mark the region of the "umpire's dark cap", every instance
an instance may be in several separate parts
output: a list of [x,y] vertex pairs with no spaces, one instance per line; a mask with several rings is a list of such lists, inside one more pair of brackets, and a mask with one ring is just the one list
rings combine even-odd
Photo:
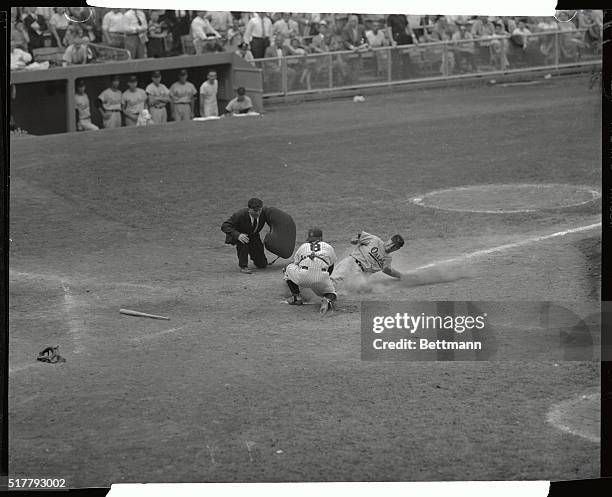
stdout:
[[161,72],[159,71],[153,71],[151,75],[152,78],[156,78],[161,77]]
[[180,76],[187,76],[188,74],[187,70],[185,69],[181,69],[178,74]]
[[135,75],[130,75],[128,78],[128,82],[138,82],[137,76]]
[[261,199],[257,198],[250,198],[248,202],[248,207],[252,209],[261,209],[263,206],[263,202]]
[[313,228],[308,231],[306,242],[310,242],[320,240],[322,240],[323,234],[322,235],[322,230],[319,228]]
[[111,82],[114,81],[118,81],[120,80],[120,76],[116,74],[110,76],[110,80]]

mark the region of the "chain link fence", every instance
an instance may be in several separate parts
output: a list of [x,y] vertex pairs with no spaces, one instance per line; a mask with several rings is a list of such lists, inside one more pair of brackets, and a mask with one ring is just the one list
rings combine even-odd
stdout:
[[553,71],[564,67],[579,66],[591,67],[601,63],[601,42],[588,38],[587,30],[569,29],[521,35],[497,35],[473,39],[469,38],[438,42],[349,51],[344,51],[273,58],[256,59],[253,64],[262,71],[264,96],[277,96],[355,88],[362,88],[428,79],[447,79],[481,74],[546,69]]

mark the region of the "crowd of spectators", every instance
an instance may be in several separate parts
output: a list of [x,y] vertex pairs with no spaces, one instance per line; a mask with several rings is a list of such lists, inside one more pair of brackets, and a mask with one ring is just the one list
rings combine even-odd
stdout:
[[[87,44],[92,43],[129,51],[131,58],[162,57],[193,53],[197,54],[218,51],[233,51],[249,60],[271,57],[349,50],[358,51],[380,47],[446,41],[456,41],[463,49],[454,52],[453,60],[444,60],[447,65],[473,65],[472,54],[479,50],[485,50],[500,59],[506,57],[508,41],[526,50],[537,49],[546,56],[550,55],[551,43],[530,42],[532,33],[561,30],[568,34],[562,48],[568,54],[583,45],[595,45],[601,43],[603,19],[601,11],[580,11],[571,19],[559,17],[563,22],[556,22],[553,17],[533,18],[470,16],[437,16],[288,13],[154,10],[90,8],[13,7],[11,11],[11,46],[36,57],[34,50],[45,47],[56,47],[69,53],[63,60],[64,64],[86,63],[92,60]],[[25,64],[20,52],[16,52],[15,69]],[[470,40],[478,40],[477,45],[470,44]]]

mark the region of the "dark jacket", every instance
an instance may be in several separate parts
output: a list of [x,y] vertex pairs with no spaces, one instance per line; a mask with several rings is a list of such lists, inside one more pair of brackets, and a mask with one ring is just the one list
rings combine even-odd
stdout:
[[242,232],[250,236],[259,233],[266,223],[269,225],[267,217],[267,211],[265,206],[261,212],[258,219],[257,229],[253,230],[248,210],[248,208],[244,208],[236,212],[227,220],[222,224],[221,229],[226,235],[225,243],[234,245],[238,242],[238,237]]

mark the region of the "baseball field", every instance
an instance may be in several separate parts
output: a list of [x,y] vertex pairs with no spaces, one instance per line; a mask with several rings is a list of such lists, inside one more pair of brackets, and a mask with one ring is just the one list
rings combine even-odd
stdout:
[[[360,359],[360,300],[439,300],[568,301],[597,310],[600,284],[600,95],[587,89],[586,75],[521,84],[433,89],[368,95],[362,104],[349,99],[270,107],[263,116],[15,139],[11,142],[10,365],[10,471],[12,476],[65,478],[70,487],[132,482],[213,482],[570,479],[599,476],[599,363],[594,361],[368,362]],[[340,295],[337,311],[321,318],[315,305],[296,307],[282,303],[287,293],[281,275],[282,261],[251,275],[239,274],[234,248],[225,244],[220,224],[254,195],[294,216],[300,242],[309,227],[318,226],[340,256],[349,248],[348,239],[360,229],[385,237],[400,232],[407,242],[392,258],[397,269],[439,268],[440,282],[406,286],[380,277],[369,295]],[[42,348],[58,345],[67,362],[52,364],[35,361]],[[169,322],[121,315],[121,307],[168,316]]]

